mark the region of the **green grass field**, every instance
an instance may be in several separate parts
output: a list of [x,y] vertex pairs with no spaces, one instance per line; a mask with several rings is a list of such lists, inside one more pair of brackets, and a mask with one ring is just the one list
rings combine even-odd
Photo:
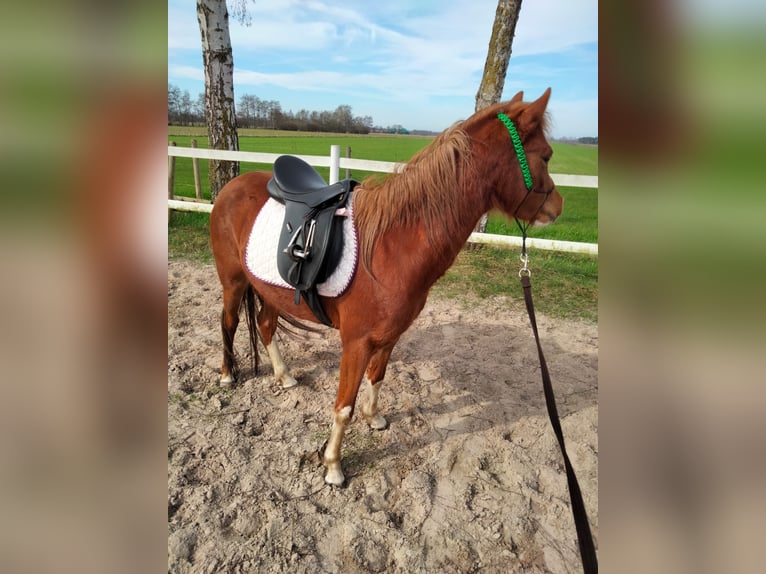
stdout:
[[[598,259],[591,256],[538,251],[530,251],[530,265],[534,272],[535,298],[541,312],[560,317],[593,320],[597,318]],[[398,162],[404,162],[430,142],[432,138],[415,136],[324,134],[310,134],[264,130],[240,130],[240,149],[244,151],[328,156],[332,144],[339,144],[344,155],[346,146],[351,146],[353,158]],[[518,291],[518,254],[516,250],[485,247],[480,250],[460,254],[454,266],[435,287],[435,292],[448,297],[457,297],[468,292],[484,297]],[[586,242],[598,242],[598,190],[562,187],[558,189],[565,200],[564,211],[554,225],[529,230],[530,237]],[[213,261],[209,246],[207,214],[173,212],[169,228],[169,256],[209,263]],[[598,147],[552,142],[554,153],[550,163],[550,173],[590,175],[598,175]],[[194,197],[192,159],[175,158],[175,195]],[[197,139],[199,147],[208,147],[204,128],[174,127],[170,126],[168,139],[183,147],[191,147],[191,139]],[[486,230],[490,233],[520,235],[515,223],[498,214],[492,213]],[[207,180],[207,160],[199,160],[203,197],[210,198]],[[272,169],[270,164],[240,163],[241,172]],[[360,180],[369,174],[362,172],[352,172],[350,176]],[[328,168],[317,168],[326,180],[329,176]]]

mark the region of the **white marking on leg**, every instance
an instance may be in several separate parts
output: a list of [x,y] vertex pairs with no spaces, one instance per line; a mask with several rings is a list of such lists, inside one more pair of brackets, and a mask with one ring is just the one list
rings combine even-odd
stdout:
[[378,413],[378,397],[381,383],[373,384],[365,373],[364,380],[367,384],[367,399],[362,408],[362,413],[367,423],[372,429],[381,430],[387,428],[388,424],[386,419]]
[[298,383],[289,373],[286,365],[282,357],[275,340],[274,338],[266,348],[273,368],[275,380],[281,384],[282,388],[288,388],[296,386]]
[[234,383],[234,379],[232,375],[231,374],[227,374],[223,376],[222,376],[220,380],[220,384],[224,386],[229,386]]
[[350,421],[351,415],[351,406],[346,406],[334,415],[332,430],[324,454],[324,462],[327,469],[325,476],[325,483],[338,486],[342,485],[345,480],[341,465],[341,461],[340,450],[346,427]]

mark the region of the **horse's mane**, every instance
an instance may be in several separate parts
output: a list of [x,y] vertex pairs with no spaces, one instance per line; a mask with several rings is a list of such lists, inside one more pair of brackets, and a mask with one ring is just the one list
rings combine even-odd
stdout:
[[[525,102],[500,102],[488,107],[463,121],[458,122],[438,136],[428,145],[417,153],[396,172],[382,178],[378,175],[366,178],[354,193],[354,209],[359,237],[361,259],[366,268],[370,271],[374,246],[379,237],[393,229],[409,227],[422,222],[429,242],[433,245],[438,245],[438,235],[452,233],[460,219],[460,207],[465,203],[457,200],[460,192],[475,185],[478,180],[476,161],[471,157],[471,137],[466,133],[478,125],[495,118],[501,110],[514,120],[529,104]],[[539,127],[545,134],[549,124],[547,113],[542,117]],[[508,139],[509,158],[512,153],[512,145]]]
[[469,137],[462,128],[462,123],[457,123],[438,136],[427,146],[418,152],[396,172],[385,177],[373,176],[366,178],[355,192],[354,209],[359,235],[361,259],[365,266],[370,270],[374,245],[379,237],[394,228],[408,227],[423,221],[430,242],[434,243],[435,234],[446,232],[453,228],[459,216],[457,209],[460,203],[454,200],[463,179],[472,168]]

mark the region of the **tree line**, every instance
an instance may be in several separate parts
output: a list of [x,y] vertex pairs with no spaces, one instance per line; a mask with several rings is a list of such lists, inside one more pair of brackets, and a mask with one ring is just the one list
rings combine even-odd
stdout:
[[[391,126],[387,128],[375,127],[371,116],[354,116],[350,105],[340,105],[333,111],[310,111],[303,109],[297,112],[283,110],[280,102],[273,100],[266,100],[250,94],[240,96],[236,106],[237,125],[241,128],[262,128],[295,131],[328,132],[367,134],[374,131],[402,133],[402,126]],[[174,125],[205,125],[205,107],[204,94],[200,93],[193,99],[188,90],[183,90],[169,83],[168,88],[168,123]]]

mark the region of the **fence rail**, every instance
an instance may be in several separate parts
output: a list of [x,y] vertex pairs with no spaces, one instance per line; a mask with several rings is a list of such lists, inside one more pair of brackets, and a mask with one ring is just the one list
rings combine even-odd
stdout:
[[[387,173],[395,173],[403,164],[399,163],[340,157],[340,146],[332,145],[330,156],[296,155],[314,167],[330,167],[330,184],[338,181],[340,168]],[[267,163],[272,164],[283,154],[205,149],[180,147],[168,145],[168,156],[175,157],[209,159],[256,163]],[[526,241],[530,247],[539,249],[598,255],[598,244],[531,238]],[[598,188],[598,176],[590,176],[566,174],[550,174],[556,185],[583,188]],[[469,242],[512,247],[521,246],[521,237],[479,233],[473,232],[469,238]],[[210,213],[214,205],[208,203],[176,200],[169,196],[167,208],[175,210]]]

